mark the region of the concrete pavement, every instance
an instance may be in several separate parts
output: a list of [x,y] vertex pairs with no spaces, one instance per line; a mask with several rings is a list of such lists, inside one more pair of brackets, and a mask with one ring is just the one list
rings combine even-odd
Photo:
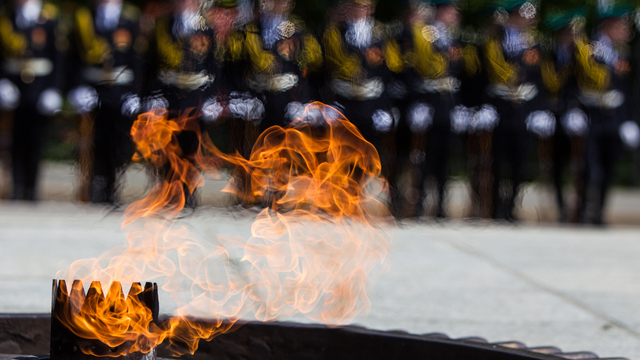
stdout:
[[[77,197],[78,169],[75,163],[49,162],[43,164],[39,184],[40,199],[47,201],[74,201]],[[530,184],[525,187],[523,194],[522,206],[519,212],[520,218],[532,222],[553,222],[558,218],[554,199],[553,190],[549,184]],[[640,225],[640,189],[617,189],[613,188],[605,214],[605,218],[608,223],[624,225]],[[122,182],[122,199],[125,204],[141,198],[148,190],[151,176],[143,166],[136,164],[128,168]],[[469,190],[465,182],[453,179],[449,185],[448,213],[455,218],[465,218],[469,212]],[[221,179],[214,179],[208,178],[204,187],[200,189],[201,203],[205,205],[223,207],[227,205],[232,201],[230,197],[220,191],[227,182],[228,174],[223,173]],[[0,197],[9,192],[8,174],[3,174],[0,168]],[[571,196],[571,191],[567,189],[567,196]],[[569,198],[569,205],[574,202]]]
[[[358,316],[353,323],[376,329],[400,329],[413,333],[443,332],[452,337],[480,336],[492,341],[518,340],[530,346],[554,345],[566,351],[589,350],[601,356],[620,356],[640,360],[640,228],[618,226],[606,229],[543,226],[533,223],[515,226],[453,220],[442,224],[423,224],[407,223],[394,229],[390,270],[375,278],[369,291],[371,306],[368,316]],[[94,257],[115,246],[122,244],[124,236],[120,227],[122,212],[77,203],[46,201],[37,205],[0,202],[0,312],[49,312],[51,279],[76,259]],[[254,213],[247,211],[230,211],[222,207],[205,206],[182,221],[200,233],[228,233],[248,237]],[[299,316],[281,320],[304,321]],[[210,182],[208,186],[215,187],[222,183]]]

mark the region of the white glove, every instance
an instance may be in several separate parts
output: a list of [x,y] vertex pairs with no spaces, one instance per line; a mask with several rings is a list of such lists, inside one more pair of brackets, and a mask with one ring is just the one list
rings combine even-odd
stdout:
[[39,97],[36,107],[38,112],[42,115],[48,116],[52,116],[61,110],[63,102],[62,97],[60,93],[57,89],[51,88],[42,92]]
[[640,129],[638,126],[638,124],[633,121],[626,121],[619,127],[619,134],[623,143],[628,147],[632,149],[636,149],[640,144]]
[[580,108],[574,108],[567,111],[567,113],[563,116],[561,120],[561,124],[565,132],[570,136],[576,136],[581,137],[585,136],[588,129],[588,120],[587,116]]
[[264,104],[258,99],[254,97],[245,100],[246,108],[247,108],[246,119],[248,121],[257,121],[261,120],[264,116],[265,111]]
[[20,92],[16,85],[7,79],[0,79],[0,109],[2,110],[9,111],[13,110],[18,106],[20,99]]
[[469,132],[473,133],[477,131],[491,131],[498,125],[499,121],[499,116],[494,106],[488,104],[484,104],[481,108],[474,113],[470,120],[469,128]]
[[384,110],[376,110],[372,116],[372,119],[375,130],[379,132],[388,132],[392,128],[393,124],[393,119],[390,113]]
[[295,101],[291,101],[293,102],[288,103],[285,109],[285,120],[289,123],[301,118],[303,116],[305,109],[305,104]]
[[81,85],[69,91],[69,101],[78,113],[82,114],[90,112],[95,109],[98,104],[98,95],[95,89],[89,86],[85,85]]
[[556,124],[554,115],[549,111],[535,111],[530,114],[525,121],[526,126],[527,130],[535,134],[540,138],[545,139],[551,137],[555,132],[555,126]]
[[160,94],[155,94],[144,98],[142,101],[142,110],[146,112],[150,111],[154,109],[161,109],[165,110],[169,107],[169,103],[167,99]]
[[450,115],[451,125],[451,129],[454,133],[459,134],[466,132],[469,126],[473,114],[472,110],[463,105],[458,105],[451,111]]
[[408,118],[411,131],[415,133],[425,132],[432,124],[433,120],[434,110],[431,106],[425,103],[416,103],[412,105],[409,111]]
[[135,94],[128,93],[123,96],[124,101],[121,108],[121,112],[124,116],[128,117],[132,117],[133,115],[137,114],[140,109],[141,105],[141,101],[139,96]]
[[216,97],[211,97],[205,101],[202,107],[202,119],[207,122],[213,122],[218,119],[218,118],[224,110],[224,106],[218,102]]
[[252,97],[248,94],[244,94],[238,98],[232,98],[229,102],[229,110],[233,117],[244,119],[246,121],[256,121],[261,120],[264,115],[264,111],[265,111],[263,103],[259,99]]

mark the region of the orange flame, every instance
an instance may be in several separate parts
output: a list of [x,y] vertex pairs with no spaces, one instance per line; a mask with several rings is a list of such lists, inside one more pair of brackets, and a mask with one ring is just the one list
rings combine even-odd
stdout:
[[[264,322],[300,314],[312,320],[330,324],[344,324],[371,306],[366,294],[367,279],[373,270],[386,267],[391,238],[379,224],[390,214],[370,190],[380,178],[381,165],[376,149],[362,137],[356,128],[336,110],[318,102],[307,106],[304,115],[285,128],[275,126],[267,129],[258,139],[249,158],[221,153],[206,135],[202,135],[196,120],[188,116],[169,120],[167,112],[158,109],[140,116],[130,130],[138,150],[133,160],[143,160],[158,168],[168,168],[164,181],[155,185],[146,197],[133,203],[125,210],[124,219],[127,241],[124,246],[112,249],[98,258],[76,261],[58,278],[101,281],[105,284],[151,279],[158,281],[177,303],[176,315],[164,324],[152,324],[145,308],[116,290],[101,302],[90,301],[87,306],[88,294],[79,314],[57,317],[77,335],[115,345],[132,342],[129,352],[147,351],[162,342],[186,345],[190,353],[195,352],[199,339],[210,339],[229,330],[238,318],[253,318]],[[269,201],[271,205],[256,216],[249,239],[219,235],[214,242],[199,240],[176,218],[185,204],[185,191],[192,192],[204,184],[203,172],[216,176],[222,164],[232,165],[237,174],[224,190],[245,201]],[[183,155],[177,135],[186,130],[198,135],[200,146],[194,154]],[[216,320],[206,325],[189,320],[194,311]]]

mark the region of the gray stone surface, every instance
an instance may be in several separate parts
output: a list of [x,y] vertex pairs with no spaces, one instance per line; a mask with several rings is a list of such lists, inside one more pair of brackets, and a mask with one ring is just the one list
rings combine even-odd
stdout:
[[[494,225],[482,222],[449,221],[444,223],[417,224],[407,223],[392,230],[394,246],[390,270],[373,280],[369,292],[371,303],[369,314],[358,316],[353,323],[376,329],[400,329],[415,333],[443,332],[452,337],[481,336],[492,342],[518,340],[530,346],[554,345],[566,351],[589,350],[601,356],[624,356],[634,360],[640,358],[640,228],[615,227],[604,230],[567,227],[544,227],[531,223],[520,226]],[[55,274],[77,259],[94,257],[123,242],[124,236],[120,227],[122,211],[110,211],[104,208],[67,202],[43,202],[37,205],[0,202],[0,312],[49,312],[51,281]],[[227,233],[248,237],[253,212],[233,210],[217,207],[204,207],[183,221],[199,234]],[[300,316],[281,320],[305,321]]]
[[[41,199],[47,201],[73,201],[77,198],[78,168],[74,163],[49,162],[43,164],[39,184],[39,194]],[[527,184],[523,192],[522,206],[518,214],[522,219],[533,222],[554,222],[558,216],[553,198],[553,190],[549,184]],[[605,220],[613,224],[634,225],[640,225],[640,189],[613,189],[605,215]],[[138,163],[128,167],[122,182],[122,199],[124,203],[129,203],[142,197],[149,190],[149,182],[152,178],[146,168]],[[449,185],[449,194],[447,206],[450,215],[457,218],[463,218],[469,214],[469,188],[464,181],[453,178]],[[223,172],[221,180],[208,178],[204,188],[200,190],[202,204],[212,206],[224,206],[232,202],[231,198],[220,191],[227,182],[228,175]],[[0,198],[7,197],[9,190],[9,177],[6,169],[0,168]],[[568,188],[566,194],[569,199],[569,204],[575,204],[571,197],[572,191]]]

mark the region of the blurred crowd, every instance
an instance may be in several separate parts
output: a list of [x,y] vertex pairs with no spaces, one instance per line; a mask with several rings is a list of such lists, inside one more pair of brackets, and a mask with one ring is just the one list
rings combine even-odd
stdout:
[[[560,221],[600,224],[617,163],[624,149],[635,150],[640,143],[635,85],[636,48],[633,44],[637,15],[633,3],[613,1],[437,0],[409,0],[394,2],[399,17],[381,24],[375,17],[376,0],[341,0],[326,5],[323,24],[311,29],[293,14],[294,0],[192,0],[148,1],[141,9],[122,0],[95,0],[85,4],[52,3],[42,0],[10,0],[0,12],[0,102],[3,144],[11,152],[12,200],[36,200],[38,172],[44,139],[53,118],[62,111],[74,111],[78,133],[77,160],[80,167],[80,200],[117,205],[119,179],[134,151],[129,130],[138,114],[160,108],[173,118],[187,113],[200,131],[223,143],[224,150],[248,156],[260,132],[273,125],[286,126],[303,116],[306,104],[319,100],[341,111],[379,151],[390,194],[390,209],[397,218],[432,216],[446,218],[447,185],[455,155],[462,158],[470,186],[471,216],[515,221],[524,183],[542,171],[553,183]],[[200,146],[198,133],[184,131],[177,135],[183,157],[190,158]],[[186,193],[187,205],[197,206],[197,194]]]

